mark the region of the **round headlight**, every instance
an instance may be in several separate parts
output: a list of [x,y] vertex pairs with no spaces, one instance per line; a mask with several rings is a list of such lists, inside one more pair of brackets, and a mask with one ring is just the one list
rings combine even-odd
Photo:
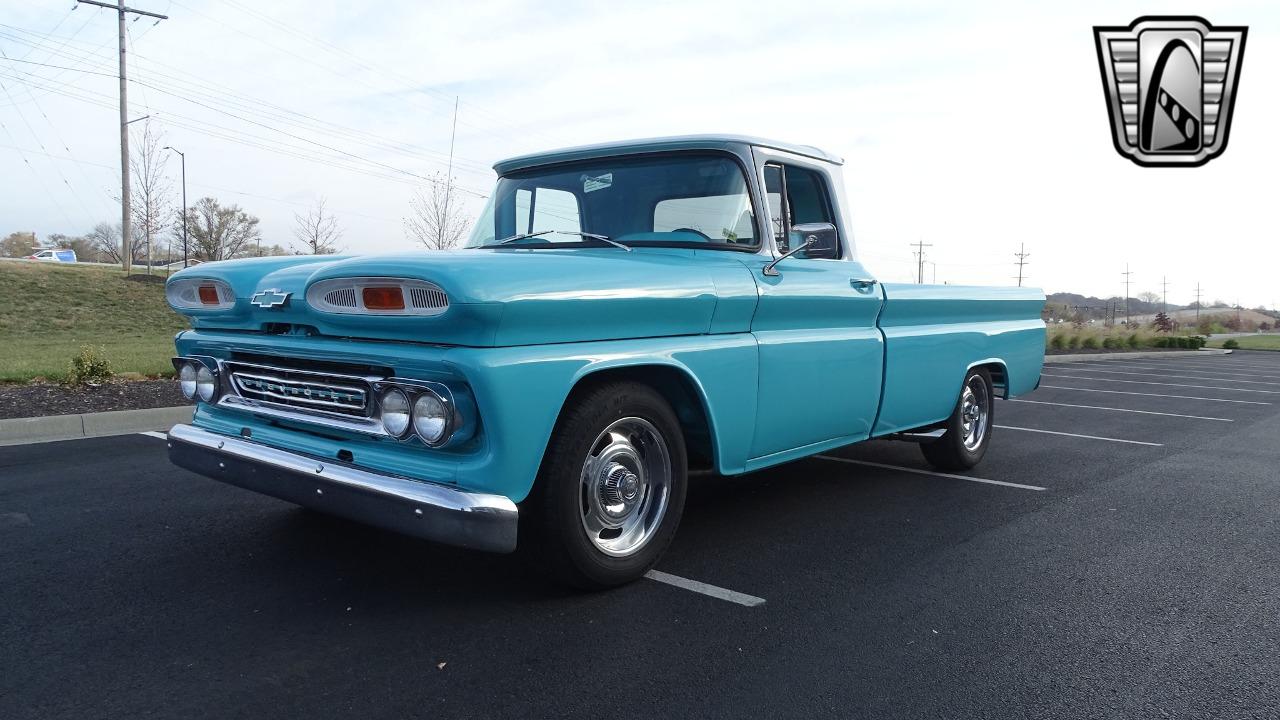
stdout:
[[429,445],[436,445],[445,440],[448,427],[448,411],[442,400],[432,392],[426,392],[417,398],[414,404],[413,413],[413,421],[415,430],[419,437]]
[[191,362],[181,363],[179,374],[179,382],[181,391],[185,398],[190,399],[194,398],[196,392],[197,378],[197,370]]
[[396,437],[403,436],[410,424],[410,407],[408,397],[401,390],[391,389],[382,396],[381,411],[381,422],[388,433]]
[[216,392],[216,382],[213,374],[207,366],[201,364],[196,373],[195,381],[196,391],[200,399],[205,402],[210,402],[214,399]]

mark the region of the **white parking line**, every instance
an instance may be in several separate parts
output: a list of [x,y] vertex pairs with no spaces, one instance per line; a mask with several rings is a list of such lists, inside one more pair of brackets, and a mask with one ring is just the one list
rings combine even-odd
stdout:
[[678,576],[655,570],[650,570],[644,576],[649,579],[704,595],[749,607],[753,607],[765,604],[765,599]]
[[1038,486],[953,474],[937,472],[914,468],[838,457],[826,455],[815,455],[815,459],[825,460],[880,468],[916,474],[1002,486],[1035,491],[1043,491],[1047,488]]
[[1173,417],[1226,422],[1233,422],[1233,419],[1190,415],[1132,409],[1062,403],[1021,399],[1009,399],[1008,402],[1026,403],[1053,406],[1125,412]]
[[1081,379],[1096,382],[1105,382],[1152,385],[1198,389],[1215,389],[1225,391],[1254,393],[1259,394],[1280,394],[1280,391],[1274,390],[1248,389],[1223,387],[1219,386],[1206,386],[1187,384],[1131,380],[1108,378],[1097,378],[1085,376],[1053,374],[1043,372],[1041,376],[1068,379]]
[[1086,439],[1158,447],[1163,447],[1164,444],[1141,441],[1104,437],[1031,428],[1001,425],[995,425],[994,427],[1005,430],[1022,431],[1063,436]]
[[166,433],[155,431],[146,431],[138,433],[138,434],[159,439],[163,440],[167,439]]
[[1091,367],[1071,367],[1070,372],[1081,372],[1146,376],[1155,376],[1163,378],[1173,378],[1216,381],[1275,386],[1280,386],[1280,382],[1260,381],[1218,377],[1209,377],[1201,375],[1191,375],[1169,374],[1148,371],[1142,372],[1136,371],[1108,370]]
[[1187,396],[1112,390],[1045,385],[1041,385],[1040,388],[1088,392],[1095,392],[1113,394],[1119,394],[1136,396],[1157,397],[1198,400],[1202,401],[1223,402],[1240,404],[1271,405],[1272,403],[1268,402]]
[[1164,371],[1191,372],[1200,375],[1224,375],[1233,376],[1228,379],[1234,381],[1244,378],[1257,378],[1280,379],[1280,375],[1272,375],[1246,372],[1234,373],[1227,369],[1187,366],[1181,362],[1175,365],[1155,365],[1145,364],[1129,361],[1114,361],[1102,362],[1093,363],[1073,363],[1071,368],[1064,367],[1063,369],[1073,369],[1077,365],[1102,365],[1130,369],[1146,369],[1159,372]]

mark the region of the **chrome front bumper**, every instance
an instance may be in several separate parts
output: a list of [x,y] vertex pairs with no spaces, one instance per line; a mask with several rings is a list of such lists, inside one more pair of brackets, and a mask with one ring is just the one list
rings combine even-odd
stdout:
[[319,459],[270,447],[247,440],[216,434],[182,423],[168,431],[169,456],[173,464],[217,480],[331,514],[432,541],[492,552],[512,552],[516,546],[518,509],[507,496],[468,492],[446,486],[367,471],[334,461]]

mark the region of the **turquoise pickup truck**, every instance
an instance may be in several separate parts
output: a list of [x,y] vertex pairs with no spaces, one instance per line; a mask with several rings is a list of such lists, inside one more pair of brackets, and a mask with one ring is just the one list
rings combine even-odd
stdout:
[[1027,393],[1037,387],[1044,357],[1043,293],[1033,289],[880,284],[856,257],[838,158],[811,147],[736,136],[691,136],[600,145],[524,156],[496,163],[497,184],[464,249],[379,256],[274,257],[207,263],[175,274],[166,284],[167,301],[192,324],[177,336],[174,364],[183,393],[197,404],[193,420],[168,432],[171,461],[199,474],[315,509],[442,543],[495,552],[529,551],[560,577],[581,588],[605,588],[637,579],[656,563],[677,531],[692,470],[740,475],[875,437],[918,441],[925,459],[938,469],[963,470],[978,464],[992,440],[994,399]]

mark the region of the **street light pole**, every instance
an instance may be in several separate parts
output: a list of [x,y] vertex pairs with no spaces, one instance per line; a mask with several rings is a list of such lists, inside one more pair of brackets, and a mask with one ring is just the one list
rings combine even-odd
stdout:
[[185,154],[177,149],[167,145],[164,149],[172,151],[180,155],[182,168],[181,172],[182,176],[182,204],[183,240],[183,254],[184,268],[188,267],[188,238],[187,215],[187,202],[185,172]]

